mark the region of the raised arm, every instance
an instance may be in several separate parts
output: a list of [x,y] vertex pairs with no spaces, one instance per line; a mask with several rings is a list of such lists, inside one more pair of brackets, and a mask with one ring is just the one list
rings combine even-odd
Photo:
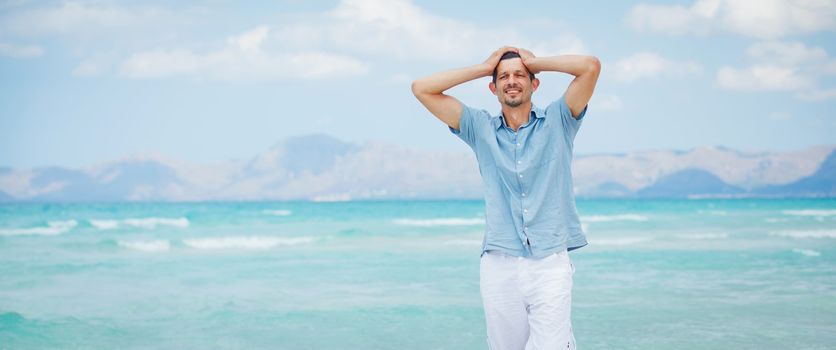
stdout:
[[438,73],[416,80],[412,84],[412,92],[421,103],[434,115],[443,122],[454,129],[459,130],[459,125],[462,108],[461,103],[455,98],[445,94],[444,91],[460,84],[486,76],[490,76],[504,53],[510,51],[518,52],[516,48],[506,46],[497,50],[483,63],[471,66]]
[[534,74],[544,71],[553,71],[567,73],[575,76],[575,79],[571,82],[564,95],[566,102],[572,114],[576,119],[589,102],[597,82],[601,67],[600,61],[595,56],[571,55],[566,55],[547,57],[535,57],[530,51],[523,49],[519,49],[519,53],[525,66]]

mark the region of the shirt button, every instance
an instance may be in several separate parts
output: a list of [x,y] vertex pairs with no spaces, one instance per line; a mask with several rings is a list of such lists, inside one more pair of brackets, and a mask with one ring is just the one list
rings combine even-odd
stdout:
[[526,230],[527,232],[528,228],[527,226],[523,228],[525,229],[523,230]]
[[521,164],[521,161],[516,162],[519,164]]
[[526,209],[524,209],[524,213],[527,213],[529,211]]
[[521,145],[518,141],[517,146],[521,146]]
[[526,193],[523,192],[522,195],[524,198],[526,195]]
[[519,174],[519,177],[521,178],[524,176],[521,174]]

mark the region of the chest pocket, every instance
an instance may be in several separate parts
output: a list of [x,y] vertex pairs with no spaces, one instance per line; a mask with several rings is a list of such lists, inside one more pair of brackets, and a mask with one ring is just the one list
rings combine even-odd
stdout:
[[530,160],[532,167],[538,168],[546,166],[557,159],[560,154],[562,145],[559,139],[555,136],[547,123],[542,123],[529,136],[529,143],[528,151],[531,157]]

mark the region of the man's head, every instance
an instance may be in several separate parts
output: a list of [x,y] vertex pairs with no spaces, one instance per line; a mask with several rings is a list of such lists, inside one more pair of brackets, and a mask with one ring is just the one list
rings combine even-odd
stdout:
[[[521,59],[521,57],[517,52],[509,51],[503,54],[500,58],[500,63],[505,60],[510,59],[516,58]],[[499,66],[498,64],[494,69],[492,75],[492,82],[496,84],[498,74],[498,70]],[[529,76],[532,81],[536,78],[534,74],[529,72]]]
[[492,77],[492,81],[489,86],[490,90],[496,95],[500,103],[504,104],[510,107],[517,107],[531,100],[531,96],[539,85],[539,80],[525,67],[519,54],[515,52],[510,51],[503,54],[493,72]]

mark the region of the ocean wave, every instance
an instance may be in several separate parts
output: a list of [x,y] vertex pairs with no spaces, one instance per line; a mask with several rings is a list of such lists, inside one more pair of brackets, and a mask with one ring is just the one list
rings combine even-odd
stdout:
[[188,239],[184,239],[183,242],[186,246],[197,249],[268,249],[280,246],[289,246],[301,244],[310,243],[314,241],[314,237],[297,237],[289,238],[277,237],[247,236],[243,237],[239,236],[233,236],[229,237],[202,238]]
[[116,243],[121,247],[133,250],[136,250],[144,252],[155,252],[168,251],[170,248],[170,244],[168,240],[135,241],[124,241],[120,240]]
[[118,228],[119,224],[119,220],[100,220],[92,219],[87,221],[93,226],[97,228],[102,230],[113,229]]
[[292,214],[293,213],[289,210],[279,209],[275,210],[263,210],[262,213],[270,215],[279,216],[288,216]]
[[599,215],[581,216],[581,221],[588,222],[599,222],[622,221],[636,221],[641,222],[650,220],[647,216],[635,214],[620,214],[616,215]]
[[145,218],[130,218],[119,220],[93,219],[89,220],[89,224],[101,230],[115,229],[121,226],[140,227],[138,228],[154,229],[160,226],[166,226],[182,228],[187,228],[190,224],[188,219],[184,217],[174,218],[149,217]]
[[431,227],[438,226],[458,226],[481,225],[485,223],[485,218],[439,218],[437,219],[399,219],[393,220],[393,223],[400,225],[409,226]]
[[773,236],[777,236],[793,238],[836,238],[836,230],[795,230],[791,231],[786,231],[774,232],[768,233]]
[[460,246],[470,246],[477,247],[481,246],[482,242],[481,240],[477,240],[457,239],[450,239],[452,240],[447,240],[442,242],[443,245]]
[[785,210],[781,212],[786,215],[801,216],[836,216],[836,210],[811,209],[807,209],[803,210]]
[[686,239],[700,240],[719,239],[724,239],[728,238],[728,234],[724,233],[697,233],[695,234],[689,234],[679,235],[679,237]]
[[698,210],[697,212],[701,214],[708,214],[720,216],[724,216],[728,215],[728,212],[727,211],[719,210]]
[[619,246],[632,245],[640,243],[647,242],[653,239],[649,237],[623,237],[621,238],[599,238],[591,240],[590,243],[593,245],[608,245]]
[[797,248],[792,250],[793,252],[812,257],[817,257],[821,255],[821,253],[817,251],[809,249],[803,249]]
[[765,222],[770,223],[786,222],[789,221],[788,219],[784,218],[774,218],[770,217],[765,219]]
[[14,228],[10,228],[0,229],[0,236],[29,235],[59,235],[67,232],[78,225],[77,220],[67,220],[63,221],[48,221],[46,227]]

